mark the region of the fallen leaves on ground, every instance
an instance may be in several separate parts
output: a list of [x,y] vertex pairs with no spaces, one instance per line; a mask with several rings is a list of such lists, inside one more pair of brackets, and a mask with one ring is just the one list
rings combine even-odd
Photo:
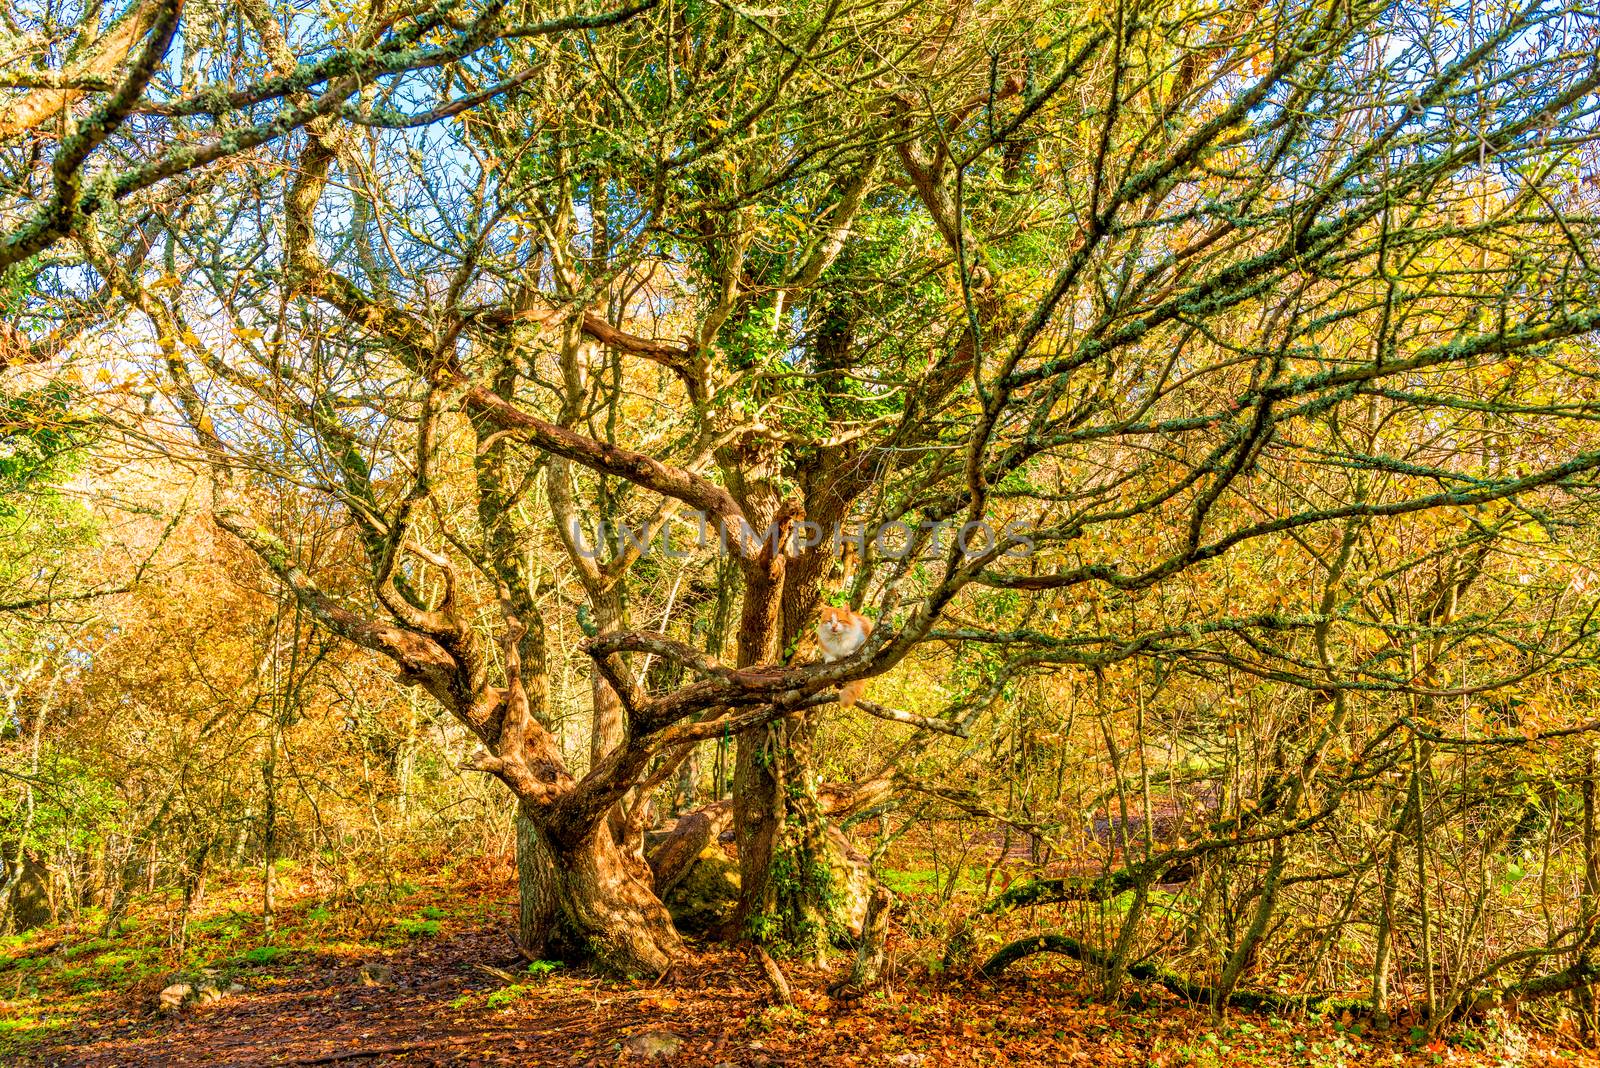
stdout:
[[[462,890],[440,883],[399,906],[402,916],[436,894],[428,913],[448,917],[433,935],[399,941],[379,936],[303,947],[286,954],[255,953],[268,963],[234,970],[245,990],[218,1003],[163,1016],[151,1010],[152,984],[136,982],[73,999],[69,988],[42,982],[31,999],[14,997],[0,1006],[0,1033],[29,1031],[30,1040],[1,1047],[7,1064],[111,1068],[322,1065],[605,1065],[646,1063],[640,1050],[673,1051],[648,1063],[667,1065],[878,1065],[919,1068],[989,1065],[1210,1068],[1244,1065],[1301,1065],[1331,1068],[1388,1065],[1596,1064],[1567,1037],[1501,1026],[1495,1033],[1471,1032],[1469,1045],[1413,1041],[1406,1035],[1365,1035],[1334,1022],[1237,1016],[1220,1025],[1205,1011],[1155,993],[1139,992],[1130,1005],[1109,1006],[1082,991],[1080,971],[1045,960],[997,985],[908,976],[856,1002],[838,1003],[824,993],[832,974],[788,966],[797,1005],[772,1008],[760,971],[741,953],[713,948],[655,982],[623,982],[518,959],[505,935],[513,913],[506,895],[490,908],[464,908]],[[0,968],[0,992],[42,972],[26,944]],[[74,948],[95,940],[58,932],[36,941],[45,956],[71,962]],[[362,983],[362,966],[390,967],[393,982]],[[294,942],[305,930],[279,931],[280,941]],[[62,1013],[71,1026],[50,1026],[52,1013]]]

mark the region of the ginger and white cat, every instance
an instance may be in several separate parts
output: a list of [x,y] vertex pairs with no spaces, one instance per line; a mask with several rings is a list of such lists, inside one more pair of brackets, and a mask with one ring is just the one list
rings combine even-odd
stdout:
[[[823,606],[816,632],[823,654],[824,662],[830,663],[847,658],[859,650],[873,630],[873,624],[866,617],[847,608]],[[840,687],[839,704],[845,708],[852,708],[865,691],[866,680],[860,679],[845,683]]]

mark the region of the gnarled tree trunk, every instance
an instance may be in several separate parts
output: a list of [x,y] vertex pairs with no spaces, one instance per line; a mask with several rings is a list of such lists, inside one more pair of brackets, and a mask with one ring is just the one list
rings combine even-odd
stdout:
[[[791,956],[820,961],[839,929],[835,908],[840,896],[829,859],[829,840],[813,770],[812,747],[815,730],[815,710],[793,714],[739,735],[734,778],[734,807],[742,892],[736,923],[738,933]],[[737,661],[742,668],[777,661],[785,634],[783,607],[787,562],[781,547],[787,542],[789,507],[770,499],[763,505],[747,499],[747,508],[758,516],[772,516],[775,534],[757,558],[746,561]]]
[[519,944],[527,956],[598,961],[612,971],[640,977],[661,975],[683,951],[683,944],[664,906],[650,887],[641,882],[603,821],[577,842],[565,843],[546,832],[534,814],[518,813]]
[[660,976],[683,953],[684,947],[667,911],[652,889],[639,879],[603,821],[584,838],[573,843],[550,840],[556,875],[556,919],[563,936],[580,955],[602,961],[613,970],[636,976]]

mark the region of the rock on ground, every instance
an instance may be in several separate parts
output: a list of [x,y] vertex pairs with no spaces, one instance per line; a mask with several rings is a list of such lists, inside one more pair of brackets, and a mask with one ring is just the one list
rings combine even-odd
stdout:
[[389,986],[394,984],[394,972],[390,966],[380,963],[368,963],[361,965],[358,971],[358,981],[365,986]]
[[632,1056],[646,1060],[668,1058],[674,1056],[684,1044],[684,1040],[679,1036],[670,1032],[660,1031],[649,1031],[630,1037],[624,1044],[625,1050]]
[[193,992],[193,986],[188,983],[173,983],[162,989],[159,995],[159,1007],[165,1011],[174,1011],[180,1008]]

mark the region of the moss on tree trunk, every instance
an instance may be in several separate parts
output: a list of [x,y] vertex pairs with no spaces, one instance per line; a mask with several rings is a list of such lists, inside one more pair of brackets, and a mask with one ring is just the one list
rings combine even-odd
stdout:
[[742,892],[737,922],[738,932],[782,954],[815,961],[825,957],[830,946],[851,926],[854,902],[847,877],[852,864],[830,837],[817,792],[810,754],[814,725],[804,716],[793,716],[740,736],[735,778],[735,797]]

